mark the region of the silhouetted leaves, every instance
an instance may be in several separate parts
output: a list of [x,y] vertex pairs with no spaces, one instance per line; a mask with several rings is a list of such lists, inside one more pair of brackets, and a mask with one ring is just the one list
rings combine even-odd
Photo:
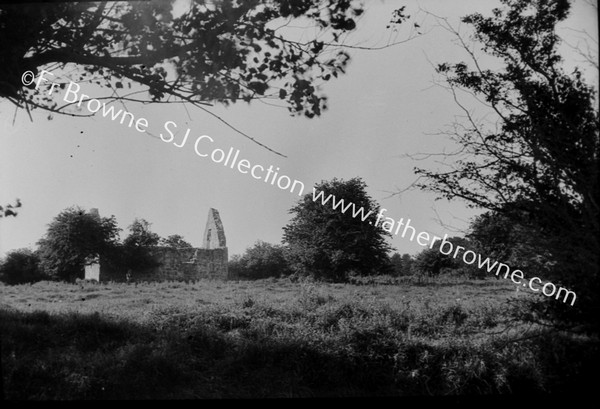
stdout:
[[[64,108],[58,106],[54,95],[48,95],[46,85],[37,90],[21,84],[21,74],[29,69],[37,73],[44,67],[63,68],[60,82],[92,82],[102,86],[123,90],[125,84],[137,83],[147,88],[149,98],[140,98],[138,94],[132,94],[131,98],[147,101],[165,101],[167,97],[182,99],[194,103],[220,103],[225,105],[239,101],[277,97],[277,89],[284,88],[288,93],[279,93],[279,98],[287,100],[290,112],[310,117],[320,115],[325,100],[315,85],[316,79],[342,72],[348,59],[336,40],[344,33],[356,28],[355,18],[361,15],[363,10],[346,0],[273,0],[236,2],[222,0],[206,5],[202,2],[193,2],[181,16],[172,17],[173,1],[95,3],[59,3],[0,5],[0,55],[2,59],[0,95],[15,103],[64,112]],[[319,28],[319,34],[312,40],[302,43],[287,39],[279,29],[272,29],[269,24],[279,18],[301,18]],[[300,78],[309,84],[298,83]]]
[[4,206],[0,206],[0,218],[5,217],[11,216],[15,216],[18,214],[17,213],[14,209],[18,208],[22,206],[20,199],[16,199],[15,204],[8,204]]
[[[466,112],[466,120],[455,128],[454,139],[463,149],[448,171],[418,170],[428,181],[419,185],[424,189],[433,190],[450,199],[462,198],[472,205],[497,212],[524,230],[520,237],[532,236],[524,242],[548,265],[554,265],[546,273],[547,277],[576,291],[578,295],[577,304],[568,311],[594,320],[600,312],[599,300],[600,196],[599,172],[600,154],[599,118],[596,103],[596,90],[586,84],[578,70],[566,74],[561,67],[562,59],[558,53],[559,39],[555,29],[567,16],[570,3],[565,0],[503,0],[504,9],[495,9],[491,18],[477,13],[466,17],[462,20],[474,27],[476,40],[481,43],[485,52],[499,58],[503,64],[499,70],[486,70],[478,64],[472,67],[464,63],[438,65],[438,72],[445,75],[450,87],[465,89],[484,101],[496,115],[496,122],[488,128],[482,126]],[[553,308],[561,305],[550,299]]]

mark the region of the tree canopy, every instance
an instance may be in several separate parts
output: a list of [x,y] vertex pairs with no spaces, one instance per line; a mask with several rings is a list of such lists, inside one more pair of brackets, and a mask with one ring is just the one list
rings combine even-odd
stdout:
[[[427,248],[418,253],[415,257],[413,263],[413,271],[425,274],[431,277],[437,276],[446,271],[458,272],[463,275],[466,274],[472,277],[481,276],[472,265],[465,264],[459,255],[456,259],[452,253],[445,254],[440,251],[442,241],[437,241],[431,248]],[[454,236],[444,240],[451,243],[454,250],[459,246],[467,250],[474,250],[473,243],[464,237]]]
[[39,256],[37,252],[25,248],[10,251],[3,260],[0,260],[0,281],[10,285],[26,283],[31,283],[42,280],[47,277],[39,269]]
[[283,246],[270,244],[259,240],[252,246],[247,248],[244,254],[240,256],[233,256],[228,266],[229,272],[232,276],[241,278],[258,279],[270,277],[278,277],[290,274],[290,270],[285,258]]
[[151,231],[151,223],[142,218],[136,218],[128,228],[130,233],[123,241],[123,246],[144,247],[149,247],[156,246],[161,242],[161,238],[158,234]]
[[356,210],[362,207],[365,220],[360,217],[353,217],[352,211],[342,212],[338,209],[334,209],[330,203],[323,204],[321,200],[315,200],[312,193],[304,196],[289,212],[294,215],[289,224],[284,227],[283,241],[287,248],[287,255],[291,268],[298,272],[326,279],[345,280],[350,272],[366,275],[387,272],[391,269],[388,253],[391,248],[385,238],[391,235],[377,225],[376,220],[380,207],[366,192],[366,183],[359,178],[354,178],[346,181],[335,179],[328,181],[323,181],[314,187],[315,192],[323,192],[325,199],[331,194],[336,202],[343,200],[346,205],[352,204]]
[[[202,108],[212,104],[224,104],[261,99],[278,100],[285,103],[290,113],[311,117],[320,115],[326,107],[326,98],[319,90],[319,85],[343,73],[349,57],[342,46],[344,35],[356,27],[356,20],[364,12],[361,6],[346,0],[305,0],[191,1],[186,9],[176,10],[174,0],[123,2],[73,2],[0,5],[0,53],[3,63],[0,69],[0,96],[8,99],[20,107],[39,108],[61,113],[75,113],[70,107],[55,100],[45,87],[23,86],[21,76],[26,71],[61,70],[61,82],[88,82],[112,90],[109,100],[156,102],[186,101]],[[301,42],[286,37],[283,32],[293,20],[313,26],[316,34],[313,39]],[[138,90],[128,90],[132,84],[139,84],[147,90],[147,97]]]
[[[593,317],[598,315],[598,249],[600,245],[600,188],[599,180],[600,142],[596,90],[585,82],[579,69],[569,73],[564,71],[558,49],[560,40],[555,27],[568,16],[570,5],[567,0],[502,0],[505,9],[495,9],[490,18],[473,13],[462,20],[473,27],[475,39],[486,53],[499,59],[502,66],[498,69],[485,69],[463,40],[463,45],[472,58],[471,63],[440,64],[437,71],[443,75],[464,113],[463,119],[450,132],[460,148],[446,170],[417,170],[427,179],[420,188],[436,191],[448,199],[461,198],[473,206],[501,213],[524,228],[535,240],[530,241],[538,254],[549,252],[555,264],[548,277],[577,290],[579,308],[572,309]],[[483,101],[496,117],[485,126],[457,97],[456,89],[464,89]]]
[[542,232],[534,230],[534,225],[525,225],[521,222],[502,213],[489,211],[478,216],[471,222],[467,236],[477,251],[487,257],[508,264],[512,267],[525,271],[531,276],[537,276],[543,278],[552,278],[552,271],[556,263],[550,249],[539,243]]
[[176,248],[189,248],[193,247],[190,243],[185,240],[182,235],[176,234],[175,235],[171,235],[166,238],[162,238],[161,237],[159,245],[164,246]]
[[118,243],[120,230],[114,217],[102,218],[97,215],[89,213],[78,207],[72,207],[62,211],[49,225],[45,236],[38,241],[40,262],[43,271],[51,277],[64,280],[73,280],[77,278],[83,278],[83,273],[86,262],[103,254],[110,253]]

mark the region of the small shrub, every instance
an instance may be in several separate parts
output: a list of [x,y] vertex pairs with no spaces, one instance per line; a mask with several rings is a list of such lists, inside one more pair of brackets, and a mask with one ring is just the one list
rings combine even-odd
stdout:
[[271,277],[277,277],[289,275],[291,272],[285,259],[282,246],[278,245],[274,245],[261,241],[257,241],[254,246],[246,249],[246,253],[241,256],[233,256],[228,266],[230,274],[235,277],[250,279],[259,279]]
[[21,249],[10,252],[0,264],[0,281],[11,285],[27,283],[31,283],[43,280],[47,278],[39,266],[40,259],[38,254],[28,249]]

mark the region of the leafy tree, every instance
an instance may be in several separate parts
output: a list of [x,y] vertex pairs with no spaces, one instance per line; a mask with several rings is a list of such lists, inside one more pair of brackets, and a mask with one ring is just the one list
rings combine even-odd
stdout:
[[20,249],[9,252],[0,264],[0,281],[10,285],[26,283],[30,283],[42,280],[46,277],[39,268],[40,259],[37,253],[29,249]]
[[483,45],[483,50],[501,61],[502,69],[484,69],[465,44],[473,59],[472,69],[465,63],[439,64],[438,71],[445,76],[456,98],[456,89],[465,89],[486,103],[496,117],[488,128],[474,117],[472,112],[463,105],[465,120],[454,128],[452,135],[461,147],[449,169],[441,171],[417,170],[428,179],[420,188],[436,191],[448,199],[460,198],[472,205],[500,213],[522,226],[535,240],[530,241],[538,254],[549,253],[553,267],[546,277],[576,292],[577,300],[573,308],[550,298],[544,298],[545,308],[554,317],[565,322],[580,319],[597,324],[597,317],[600,312],[599,299],[600,197],[599,180],[600,142],[596,90],[586,84],[579,69],[567,74],[561,67],[562,59],[557,50],[560,40],[555,31],[556,25],[567,17],[570,6],[568,0],[502,0],[505,9],[495,9],[491,18],[476,13],[462,19],[474,28],[474,38]]
[[[319,116],[326,107],[326,98],[319,90],[319,85],[343,73],[349,58],[343,47],[344,34],[356,28],[356,19],[364,13],[361,6],[346,0],[305,0],[193,1],[181,15],[174,14],[174,0],[157,0],[140,2],[77,2],[0,5],[0,56],[4,62],[0,68],[0,95],[20,107],[41,108],[54,112],[76,114],[68,105],[59,105],[55,96],[49,95],[47,87],[23,86],[21,76],[26,71],[40,72],[44,69],[61,73],[60,83],[67,84],[70,79],[77,83],[88,82],[111,89],[114,93],[105,99],[150,102],[187,101],[204,110],[211,105],[263,99],[282,100],[292,114],[303,114],[308,117]],[[285,27],[296,19],[313,26],[314,38],[307,41],[296,41],[285,37]],[[133,82],[148,90],[148,97],[141,97],[139,89],[128,89]]]
[[236,254],[232,256],[231,256],[228,262],[228,273],[230,277],[234,278],[243,277],[244,275],[244,266],[241,261],[242,255]]
[[412,274],[412,270],[413,260],[410,254],[406,253],[402,255],[396,252],[390,258],[390,262],[392,266],[395,276],[406,276]]
[[84,264],[89,260],[110,252],[118,242],[120,230],[117,226],[116,220],[113,215],[109,218],[101,218],[96,215],[89,213],[78,207],[71,207],[64,210],[49,224],[48,229],[44,237],[38,241],[40,264],[43,270],[52,277],[63,280],[73,280],[77,278],[83,278]]
[[422,274],[426,274],[430,277],[439,276],[443,267],[449,267],[454,265],[452,257],[439,253],[439,249],[424,249],[415,257],[414,266],[415,271]]
[[501,213],[489,211],[475,218],[469,228],[469,232],[467,236],[478,252],[484,256],[510,265],[513,269],[517,268],[526,272],[530,276],[537,276],[543,278],[551,278],[554,265],[552,254],[547,248],[541,248],[538,241],[543,232],[533,232],[533,226],[526,226]]
[[252,247],[247,248],[243,256],[233,256],[229,264],[230,272],[233,276],[256,279],[271,277],[278,277],[290,274],[291,272],[285,258],[283,245],[275,245],[261,241],[257,241]]
[[122,245],[117,246],[105,257],[105,262],[109,264],[114,271],[118,271],[124,278],[128,272],[133,272],[156,266],[157,262],[151,254],[151,248],[157,246],[161,242],[161,237],[157,234],[151,231],[151,223],[142,218],[136,218],[131,225],[128,226],[129,234],[123,241]]
[[160,245],[169,247],[178,248],[189,248],[193,247],[191,244],[184,240],[184,239],[181,235],[175,234],[176,235],[171,235],[166,238],[161,238],[160,241]]
[[399,276],[403,275],[402,272],[402,257],[399,253],[395,252],[390,258],[390,262],[392,266],[393,271],[395,275]]
[[468,236],[482,254],[493,259],[504,262],[508,262],[511,258],[513,252],[513,248],[518,244],[521,238],[515,235],[516,226],[511,218],[500,213],[488,211],[478,216],[470,223]]
[[[312,194],[307,194],[290,211],[294,216],[288,225],[284,227],[284,241],[287,257],[293,270],[302,274],[309,274],[319,278],[338,280],[345,280],[351,271],[363,275],[369,275],[389,272],[391,268],[389,262],[388,253],[391,248],[385,238],[391,235],[376,225],[379,206],[366,192],[366,183],[359,178],[354,178],[346,181],[335,179],[323,182],[314,186],[314,192],[323,192],[323,198],[333,195],[325,205],[319,198],[315,201]],[[360,217],[353,217],[352,209],[343,213],[340,209],[352,202],[357,212],[362,207],[365,220]],[[336,201],[342,200],[346,203],[336,209],[332,208],[332,199]]]
[[160,236],[150,230],[151,223],[142,218],[136,218],[130,226],[128,226],[130,233],[123,242],[124,246],[139,247],[148,247],[157,246],[161,240]]
[[412,256],[411,258],[411,255],[407,253],[406,253],[401,256],[402,267],[402,271],[403,275],[411,275],[413,272],[413,268],[414,260]]
[[[423,273],[431,277],[439,275],[445,271],[452,271],[460,273],[472,272],[472,266],[464,263],[461,258],[462,252],[457,255],[457,258],[454,258],[452,253],[446,255],[440,252],[441,242],[436,240],[432,248],[428,248],[423,250],[415,257],[413,269],[417,272]],[[473,246],[469,241],[462,237],[451,237],[446,240],[452,244],[452,248],[456,249],[459,245],[465,249],[473,250]]]

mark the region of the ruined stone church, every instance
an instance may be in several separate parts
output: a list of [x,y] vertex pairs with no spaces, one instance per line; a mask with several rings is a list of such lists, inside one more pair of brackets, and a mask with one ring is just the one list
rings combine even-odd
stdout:
[[[112,270],[107,263],[102,263],[102,258],[90,262],[85,268],[85,279],[100,281],[124,281],[128,279],[128,272],[130,281],[192,281],[204,278],[228,279],[228,252],[224,230],[219,213],[216,209],[210,207],[203,237],[203,248],[178,248],[159,246],[148,248],[148,252],[155,262],[153,267],[126,272]],[[98,209],[92,209],[91,213],[99,216]]]

